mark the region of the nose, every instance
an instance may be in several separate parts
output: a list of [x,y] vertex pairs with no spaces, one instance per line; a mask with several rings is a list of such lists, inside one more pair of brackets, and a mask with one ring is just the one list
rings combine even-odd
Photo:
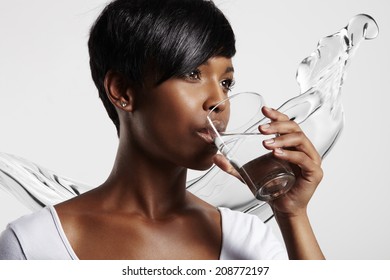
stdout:
[[[218,85],[210,87],[207,90],[207,97],[203,105],[203,109],[206,111],[211,111],[214,107],[214,112],[217,113],[224,111],[226,107],[228,102],[225,100],[227,96],[219,84]],[[215,108],[215,106],[219,106],[217,107]]]

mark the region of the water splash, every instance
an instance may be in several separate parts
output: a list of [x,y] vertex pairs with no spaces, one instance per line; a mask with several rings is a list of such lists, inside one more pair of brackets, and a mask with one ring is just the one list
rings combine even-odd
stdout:
[[324,158],[333,146],[341,132],[344,125],[344,114],[341,99],[341,88],[344,82],[346,71],[354,54],[362,41],[376,38],[379,31],[378,27],[374,19],[367,15],[361,14],[352,18],[347,26],[333,35],[322,38],[319,42],[316,51],[302,61],[298,68],[296,77],[302,94],[289,100],[277,109],[286,114],[297,122],[305,132],[313,143],[320,155]]
[[[351,58],[362,41],[373,39],[378,35],[378,27],[374,19],[367,15],[362,14],[352,18],[347,26],[331,36],[325,37],[319,41],[316,51],[310,56],[304,59],[298,67],[297,80],[300,87],[301,94],[289,100],[282,105],[278,109],[300,124],[319,152],[322,157],[326,156],[334,145],[342,130],[344,123],[344,115],[340,93],[344,80],[347,67],[350,63]],[[31,209],[35,210],[49,204],[55,204],[73,197],[91,189],[91,187],[59,175],[28,160],[0,152],[0,188],[9,192]],[[216,206],[224,206],[233,209],[257,215],[265,222],[272,217],[272,212],[267,203],[256,200],[246,186],[231,176],[214,167],[203,175],[187,182],[187,188],[201,198]]]
[[91,189],[91,187],[81,183],[58,175],[53,172],[30,161],[16,156],[4,153],[0,153],[0,188],[12,194],[26,206],[32,210],[36,210],[47,205],[58,203],[76,196],[86,191]]

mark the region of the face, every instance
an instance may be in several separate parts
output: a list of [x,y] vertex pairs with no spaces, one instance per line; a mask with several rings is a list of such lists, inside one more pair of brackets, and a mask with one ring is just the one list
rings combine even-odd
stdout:
[[227,97],[233,83],[233,68],[231,59],[220,57],[210,58],[206,63],[182,77],[175,77],[168,80],[158,86],[146,85],[141,91],[136,93],[135,106],[132,116],[131,136],[141,149],[150,156],[161,162],[169,162],[175,165],[193,169],[203,170],[212,166],[212,157],[216,154],[217,150],[206,127],[207,126],[206,117],[212,107]]

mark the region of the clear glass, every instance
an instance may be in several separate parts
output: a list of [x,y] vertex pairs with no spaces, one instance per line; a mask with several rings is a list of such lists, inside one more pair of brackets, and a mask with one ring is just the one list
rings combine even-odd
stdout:
[[259,125],[270,121],[263,115],[262,110],[264,103],[263,97],[259,94],[252,92],[242,92],[231,96],[219,103],[211,109],[207,117],[207,125],[212,136],[215,144],[220,152],[225,156],[240,175],[242,180],[246,184],[258,200],[267,201],[274,199],[287,192],[295,182],[295,177],[291,167],[287,161],[276,158],[270,150],[266,149],[263,145],[264,140],[276,137],[276,135],[265,135],[261,134],[258,128]]

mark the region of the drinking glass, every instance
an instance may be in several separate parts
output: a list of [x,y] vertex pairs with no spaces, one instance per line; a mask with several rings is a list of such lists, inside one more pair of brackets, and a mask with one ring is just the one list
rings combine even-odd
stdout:
[[265,135],[260,133],[257,126],[271,121],[263,115],[261,109],[264,105],[264,100],[260,94],[252,92],[243,92],[232,95],[219,103],[211,109],[207,117],[207,124],[209,132],[219,152],[225,156],[240,175],[242,180],[249,188],[256,198],[262,201],[269,201],[278,197],[288,191],[295,182],[295,177],[291,167],[287,161],[276,158],[272,153],[263,146],[262,142],[277,135]]

